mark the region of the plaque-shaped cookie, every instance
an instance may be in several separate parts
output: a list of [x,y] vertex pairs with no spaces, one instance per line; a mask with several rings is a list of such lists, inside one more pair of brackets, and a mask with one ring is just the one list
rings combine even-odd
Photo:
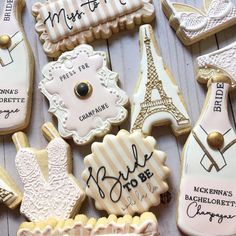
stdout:
[[131,131],[140,130],[145,134],[150,135],[153,126],[159,126],[167,124],[170,124],[174,134],[177,136],[189,132],[191,128],[191,123],[182,94],[176,84],[176,82],[162,59],[152,27],[149,25],[144,25],[140,27],[140,41],[141,61],[139,75],[135,92],[133,97],[132,104],[131,127]]
[[230,0],[203,0],[203,10],[197,8],[183,3],[175,2],[168,0],[162,0],[162,7],[165,14],[169,20],[171,27],[175,30],[177,35],[182,42],[186,45],[190,45],[201,40],[206,38],[224,29],[236,24],[236,6],[234,1]]
[[47,123],[42,126],[42,131],[45,137],[49,140],[49,144],[47,145],[46,149],[38,150],[29,146],[27,137],[23,132],[14,133],[13,138],[17,151],[15,162],[16,164],[16,168],[24,186],[24,192],[20,212],[24,215],[31,221],[42,221],[51,218],[58,220],[64,220],[74,216],[77,212],[85,197],[85,195],[77,179],[72,175],[72,160],[69,145],[60,137],[58,132],[51,123]]
[[84,215],[77,215],[75,219],[71,219],[63,221],[50,220],[38,222],[26,222],[21,225],[17,233],[17,236],[27,236],[25,235],[34,236],[48,235],[67,236],[117,236],[122,236],[120,235],[129,236],[159,236],[158,229],[158,223],[156,218],[154,214],[150,212],[145,212],[139,217],[137,216],[133,217],[129,215],[122,217],[118,217],[110,214],[108,218],[103,217],[98,219],[93,218],[89,218]]
[[152,0],[114,0],[110,1],[98,0],[93,1],[83,0],[48,0],[43,3],[38,2],[33,5],[32,12],[36,19],[36,30],[40,36],[41,41],[44,43],[43,48],[46,54],[51,57],[57,57],[63,52],[72,49],[82,43],[88,43],[96,39],[107,39],[113,34],[125,29],[132,29],[138,24],[151,22],[155,16],[155,9]]
[[34,62],[33,56],[29,45],[25,35],[21,21],[22,10],[26,1],[22,0],[10,0],[12,1],[4,0],[3,11],[0,18],[0,134],[8,134],[26,128],[30,120],[31,108],[32,85]]
[[66,138],[72,137],[76,144],[82,145],[92,141],[97,136],[103,136],[110,130],[112,125],[117,125],[124,121],[127,115],[127,111],[124,107],[128,102],[128,98],[125,92],[120,89],[117,85],[118,78],[118,74],[107,69],[107,58],[105,53],[101,52],[95,52],[91,46],[87,45],[81,45],[70,52],[64,53],[56,62],[52,62],[45,66],[43,70],[43,79],[40,83],[39,87],[42,93],[46,96],[49,101],[50,105],[49,111],[58,118],[58,125],[60,134]]
[[96,209],[105,210],[110,214],[122,215],[138,213],[142,213],[146,211],[152,206],[156,206],[160,204],[160,195],[168,190],[168,186],[166,180],[170,173],[169,169],[164,164],[167,155],[161,151],[155,150],[155,146],[156,142],[154,138],[150,136],[145,137],[140,131],[136,131],[130,134],[128,131],[122,130],[115,136],[113,135],[106,135],[102,143],[93,143],[92,148],[92,153],[86,157],[85,156],[84,163],[86,168],[82,175],[83,178],[86,183],[86,194],[95,200]]
[[[201,82],[208,82],[208,91],[205,103],[199,119],[189,137],[185,145],[182,156],[182,174],[179,193],[178,216],[178,225],[181,230],[188,235],[220,236],[230,236],[236,234],[236,209],[235,198],[236,194],[235,179],[236,181],[235,170],[236,135],[233,125],[230,123],[227,108],[228,92],[232,84],[235,84],[234,75],[230,73],[226,76],[219,67],[202,67],[198,64],[198,75]],[[198,57],[198,63],[201,61]]]

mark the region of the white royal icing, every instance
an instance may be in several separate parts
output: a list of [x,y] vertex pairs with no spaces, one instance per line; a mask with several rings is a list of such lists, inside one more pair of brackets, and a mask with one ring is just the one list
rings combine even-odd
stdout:
[[[50,107],[49,111],[55,115],[58,119],[59,131],[63,137],[72,137],[77,144],[82,145],[88,143],[96,136],[103,136],[110,130],[111,125],[115,125],[124,121],[127,115],[127,110],[123,107],[128,103],[128,98],[125,92],[120,89],[117,85],[118,78],[118,74],[109,70],[107,67],[107,58],[104,52],[94,52],[92,47],[88,45],[81,45],[70,52],[62,54],[62,55],[57,62],[52,62],[45,66],[43,70],[44,79],[40,83],[39,87],[41,91],[48,99],[50,103]],[[89,82],[92,88],[92,93],[88,98],[82,99],[77,97],[74,91],[76,85],[84,81]]]
[[24,185],[24,195],[20,209],[22,214],[24,214],[28,219],[32,221],[47,220],[48,218],[65,219],[69,218],[78,205],[84,198],[84,193],[72,177],[68,173],[68,161],[69,163],[68,154],[69,154],[68,145],[62,138],[54,138],[48,145],[46,150],[48,157],[48,179],[45,178],[39,166],[35,152],[28,148],[22,148],[18,151],[15,162],[16,162],[16,167],[20,177]]
[[[177,20],[180,26],[175,30],[182,36],[180,37],[186,40],[195,42],[214,33],[232,25],[236,23],[236,7],[234,3],[230,0],[203,0],[204,4],[204,11],[202,11],[189,5],[172,2],[169,0],[163,0],[163,5],[169,8],[171,12],[173,19]],[[186,10],[181,11],[180,8],[185,8]]]
[[150,134],[153,125],[161,125],[164,123],[170,123],[175,133],[179,133],[187,131],[191,128],[191,123],[187,112],[180,98],[181,94],[178,87],[174,84],[165,68],[162,58],[158,55],[153,31],[150,25],[145,25],[140,27],[140,41],[142,57],[140,69],[140,80],[138,80],[138,88],[134,95],[131,120],[131,130],[140,130],[146,134]]
[[19,19],[14,18],[21,13],[16,12],[19,4],[22,4],[20,0],[9,1],[5,0],[2,16],[0,21],[1,35],[8,35],[11,39],[11,43],[10,47],[6,49],[0,48],[0,132],[7,133],[26,126],[30,114],[31,78],[31,68],[33,64],[32,62],[30,66],[30,52],[24,34],[21,30],[22,28],[19,24]]

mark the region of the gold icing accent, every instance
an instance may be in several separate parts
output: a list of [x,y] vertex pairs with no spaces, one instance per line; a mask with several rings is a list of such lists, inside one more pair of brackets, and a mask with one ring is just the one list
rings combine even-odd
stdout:
[[230,85],[231,85],[231,80],[227,75],[223,74],[218,74],[217,76],[216,74],[212,80],[212,83],[226,83]]
[[[146,91],[144,101],[141,105],[141,109],[139,114],[133,126],[132,131],[142,129],[144,122],[146,118],[158,112],[166,112],[171,114],[176,120],[178,124],[180,124],[185,123],[187,119],[178,109],[173,103],[172,98],[168,97],[163,87],[163,83],[162,82],[159,78],[152,53],[151,46],[151,40],[147,35],[144,40],[144,42],[146,47],[147,57],[148,73],[147,77],[148,79],[146,85]],[[155,101],[152,101],[152,91],[154,90],[157,89],[159,93],[160,97],[160,99]]]
[[207,138],[207,141],[210,147],[214,148],[212,149],[217,149],[221,148],[224,143],[224,139],[223,135],[218,132],[213,132],[209,134]]
[[1,35],[0,38],[0,48],[6,49],[7,48],[11,45],[11,40],[10,36],[6,35]]

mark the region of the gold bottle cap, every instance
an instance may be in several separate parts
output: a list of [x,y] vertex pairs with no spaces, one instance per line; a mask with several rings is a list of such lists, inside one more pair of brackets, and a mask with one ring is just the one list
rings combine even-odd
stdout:
[[222,134],[218,132],[213,132],[209,134],[207,138],[207,141],[210,147],[212,147],[214,149],[218,149],[222,147],[224,143],[224,138]]
[[10,36],[6,35],[1,35],[0,38],[0,48],[4,48],[4,49],[9,47],[11,43],[11,39]]
[[231,79],[225,74],[221,74],[214,76],[212,80],[212,83],[226,83],[231,85]]

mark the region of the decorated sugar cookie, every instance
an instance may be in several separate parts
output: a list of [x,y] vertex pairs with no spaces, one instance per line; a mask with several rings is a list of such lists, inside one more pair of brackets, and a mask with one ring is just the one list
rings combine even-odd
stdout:
[[112,125],[117,125],[126,120],[127,112],[124,107],[128,102],[128,98],[125,92],[120,89],[117,85],[118,78],[118,74],[107,69],[107,58],[104,52],[95,52],[91,46],[87,45],[82,45],[69,52],[65,53],[59,58],[57,62],[52,62],[45,66],[43,70],[43,74],[44,78],[39,85],[40,90],[48,99],[50,103],[50,107],[49,111],[55,115],[58,119],[59,133],[66,138],[72,137],[77,144],[82,145],[91,142],[97,136],[103,136],[110,130]]
[[182,42],[186,45],[190,45],[214,34],[224,29],[236,24],[236,6],[233,0],[202,0],[204,5],[204,9],[202,10],[199,9],[186,4],[181,3],[173,2],[169,0],[162,0],[162,4],[163,10],[168,19],[171,26],[176,31],[177,35]]
[[31,221],[37,221],[46,220],[50,218],[54,218],[60,220],[66,219],[76,214],[77,211],[84,199],[85,195],[78,182],[72,174],[71,158],[69,145],[61,138],[56,130],[51,123],[46,123],[42,128],[43,134],[50,142],[46,149],[38,150],[29,147],[28,141],[26,135],[21,132],[13,134],[13,140],[18,151],[16,157],[16,167],[20,177],[24,185],[24,194],[20,211]]
[[12,179],[9,175],[4,169],[0,167],[0,203],[2,203],[6,205],[8,207],[12,209],[16,208],[20,203],[22,199],[22,194]]
[[89,218],[84,215],[77,215],[74,220],[71,219],[63,221],[49,220],[51,221],[24,223],[22,224],[16,236],[36,236],[51,235],[64,236],[65,234],[68,236],[96,236],[100,235],[115,236],[127,235],[134,236],[158,236],[158,224],[156,218],[154,214],[149,212],[144,212],[140,217],[136,216],[132,218],[132,216],[128,215],[119,218],[114,215],[111,215],[107,218],[104,217],[99,219]]
[[123,215],[127,214],[142,213],[146,211],[152,206],[157,206],[160,202],[160,195],[168,190],[168,186],[165,181],[171,172],[164,164],[167,155],[163,152],[155,150],[155,146],[156,142],[154,138],[150,136],[145,137],[141,132],[136,131],[131,134],[127,131],[121,130],[116,136],[112,135],[106,135],[102,143],[93,143],[92,148],[92,153],[85,158],[84,162],[86,168],[82,175],[83,178],[87,185],[86,190],[87,195],[91,197],[95,200],[96,208],[100,210],[105,210],[110,214]]
[[175,81],[167,68],[163,63],[152,28],[150,25],[145,25],[140,27],[140,43],[142,58],[140,68],[139,81],[138,79],[136,90],[133,99],[132,104],[131,127],[131,131],[140,130],[145,134],[150,134],[153,125],[162,125],[170,122],[173,131],[176,136],[190,131],[191,127],[191,124],[182,95],[177,86]]
[[113,34],[125,29],[131,29],[143,22],[145,23],[150,22],[154,19],[155,13],[154,5],[151,0],[128,0],[108,1],[98,0],[94,1],[82,0],[48,0],[43,3],[38,2],[33,5],[32,12],[36,19],[36,30],[40,36],[41,41],[44,43],[43,47],[46,54],[51,57],[57,57],[63,52],[72,49],[79,44],[91,42],[95,39],[107,39]]
[[4,0],[3,11],[0,20],[0,134],[8,134],[18,130],[24,129],[28,125],[30,117],[31,109],[32,82],[34,62],[30,47],[26,38],[21,21],[21,13],[25,3],[24,0]]
[[[236,194],[235,179],[235,171],[236,135],[233,127],[229,120],[227,107],[228,91],[235,83],[233,74],[224,75],[222,71],[215,67],[215,72],[211,67],[212,74],[206,73],[207,68],[200,67],[198,73],[200,81],[208,82],[208,91],[205,103],[200,117],[185,145],[182,156],[182,176],[180,186],[178,210],[178,225],[181,230],[188,235],[215,236],[230,236],[236,234],[236,203],[235,198]],[[199,57],[198,63],[202,60]]]

